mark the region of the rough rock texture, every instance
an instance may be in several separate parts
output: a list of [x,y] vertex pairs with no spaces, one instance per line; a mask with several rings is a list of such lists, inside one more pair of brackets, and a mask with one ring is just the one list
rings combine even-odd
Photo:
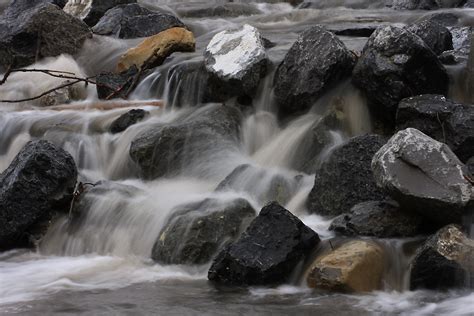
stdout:
[[431,49],[416,35],[404,28],[392,26],[378,28],[369,39],[353,71],[353,83],[367,95],[371,112],[386,124],[389,130],[393,127],[397,107],[400,100],[406,97],[428,93],[447,94],[449,80],[444,68]]
[[417,251],[411,265],[410,289],[413,290],[420,288],[433,289],[433,290],[446,289],[454,287],[462,287],[466,271],[474,272],[474,240],[470,239],[455,225],[448,225],[429,238]]
[[384,268],[384,254],[382,249],[374,243],[363,241],[353,241],[344,244],[332,251],[318,258],[311,268],[307,278],[308,286],[327,290],[343,292],[367,292],[381,289],[381,284]]
[[168,95],[168,100],[167,107],[174,108],[179,108],[187,106],[190,107],[203,103],[206,88],[208,79],[208,74],[205,69],[204,62],[200,60],[199,61],[189,60],[172,65],[168,72],[168,83],[169,91],[174,91],[174,93]]
[[436,22],[430,20],[426,20],[408,26],[408,30],[417,35],[422,39],[425,43],[436,55],[440,55],[442,52],[453,49],[453,41],[451,32],[447,28]]
[[276,71],[274,78],[274,91],[279,110],[282,114],[291,114],[304,111],[310,108],[319,97],[342,79],[349,75],[353,67],[355,57],[335,35],[320,26],[313,26],[302,33],[290,49]]
[[133,82],[139,71],[138,71],[137,67],[133,66],[124,71],[120,73],[100,73],[96,78],[97,83],[96,87],[99,99],[126,98],[128,97],[128,93],[130,89],[132,89]]
[[237,108],[231,106],[217,105],[211,105],[194,112],[190,115],[169,124],[155,126],[136,137],[132,142],[130,149],[130,155],[133,161],[140,167],[144,178],[154,178],[178,172],[191,164],[211,158],[217,150],[222,150],[236,147],[240,129],[241,113]]
[[436,0],[393,0],[392,3],[392,8],[399,10],[435,10],[441,8]]
[[161,65],[168,56],[176,52],[194,52],[196,43],[193,33],[184,28],[177,27],[168,29],[146,39],[137,46],[128,50],[125,54],[121,56],[116,69],[121,72],[126,70],[133,66],[140,68],[153,68]]
[[258,14],[263,13],[258,9],[252,5],[244,3],[231,3],[233,2],[220,5],[212,5],[208,7],[201,7],[203,6],[193,7],[179,8],[177,11],[180,17],[191,18],[216,17],[231,17],[246,16]]
[[39,2],[38,4],[32,5],[23,1],[14,1],[5,11],[0,18],[0,71],[9,67],[18,68],[34,63],[36,60],[44,57],[57,56],[61,54],[76,54],[81,47],[84,41],[92,35],[87,25],[81,21],[67,14],[57,6],[52,4]]
[[97,34],[114,36],[125,39],[143,37],[149,37],[174,27],[186,27],[176,16],[164,13],[151,11],[137,4],[128,4],[126,5],[120,5],[108,11],[93,28],[93,32]]
[[290,275],[300,261],[304,259],[319,242],[319,235],[306,226],[296,217],[275,202],[265,206],[257,217],[237,241],[231,244],[219,253],[209,270],[208,275],[209,280],[219,283],[231,285],[263,285],[278,284],[287,281]]
[[37,238],[36,233],[44,233],[35,231],[35,226],[50,220],[56,211],[68,211],[77,178],[77,170],[73,158],[65,151],[46,141],[40,140],[27,143],[9,166],[0,176],[0,250],[5,250],[17,247],[29,246]]
[[208,89],[206,99],[212,101],[223,101],[234,96],[253,96],[255,93],[262,77],[266,75],[268,59],[262,38],[259,31],[255,28],[247,24],[237,29],[228,30],[218,33],[212,38],[205,51],[204,56],[205,68],[209,74],[208,85]]
[[384,200],[385,194],[376,186],[371,168],[371,163],[373,155],[380,149],[385,142],[384,138],[378,135],[363,135],[351,139],[341,146],[335,149],[329,157],[322,163],[321,167],[316,173],[314,186],[308,197],[307,204],[308,210],[313,213],[330,216],[340,215],[349,211],[354,205],[362,202],[376,200]]
[[467,169],[447,146],[412,128],[408,128],[397,133],[374,155],[372,166],[377,184],[390,194],[404,209],[417,212],[428,219],[441,224],[460,223],[464,214],[474,196],[473,186],[465,177]]
[[422,217],[417,214],[407,213],[403,212],[395,202],[387,201],[370,201],[360,203],[351,208],[350,212],[341,215],[333,220],[329,229],[339,234],[349,236],[372,236],[381,238],[412,237],[422,233],[422,226],[423,222]]
[[214,199],[207,199],[203,201],[179,207],[172,214],[165,225],[152,249],[152,259],[158,262],[168,264],[203,264],[209,262],[218,251],[227,244],[236,240],[241,233],[256,215],[255,211],[247,201],[243,199],[237,199],[229,202],[221,201]]
[[141,121],[147,116],[150,114],[148,111],[141,109],[133,109],[123,114],[111,123],[110,128],[109,128],[111,133],[114,134],[119,133],[124,131],[129,127]]
[[411,127],[416,129],[433,138],[448,145],[463,163],[474,155],[474,106],[459,104],[439,95],[422,95],[405,99],[400,102],[397,112],[396,121],[396,130],[402,130]]
[[69,0],[64,7],[64,11],[69,14],[81,19],[88,25],[92,28],[108,10],[118,5],[133,3],[138,2],[135,0],[73,0]]

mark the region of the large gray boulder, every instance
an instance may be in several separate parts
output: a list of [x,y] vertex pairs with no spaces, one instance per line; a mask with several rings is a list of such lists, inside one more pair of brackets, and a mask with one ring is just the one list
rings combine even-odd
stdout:
[[153,126],[135,138],[132,142],[130,148],[130,156],[140,169],[143,177],[150,179],[166,175],[177,174],[193,164],[205,163],[213,159],[218,159],[218,153],[222,154],[227,150],[237,150],[241,119],[241,112],[236,107],[221,105],[209,105],[180,118],[169,124]]
[[208,280],[218,283],[229,285],[265,285],[280,284],[288,280],[296,266],[309,255],[314,248],[318,245],[320,240],[318,234],[306,226],[295,216],[275,202],[265,206],[238,240],[228,246],[218,254],[208,272]]
[[37,226],[49,221],[56,212],[69,210],[72,197],[77,178],[77,170],[73,158],[68,153],[49,142],[41,140],[27,143],[4,172],[0,174],[0,250],[6,250],[18,247],[29,246],[44,232]]
[[220,102],[234,96],[253,96],[256,92],[261,78],[266,75],[268,59],[261,34],[255,27],[246,24],[240,28],[220,32],[213,37],[207,47],[204,53],[205,67],[209,75],[208,82],[207,100]]
[[82,46],[83,42],[92,35],[87,25],[78,19],[67,14],[54,4],[39,2],[33,5],[24,1],[14,1],[5,11],[0,18],[0,72],[10,67],[17,68],[27,66],[44,57],[57,56],[61,54],[76,54]]
[[377,29],[369,39],[354,69],[352,81],[359,89],[365,92],[372,113],[385,124],[386,130],[393,128],[397,108],[399,101],[406,97],[422,94],[432,93],[446,95],[448,88],[449,80],[445,69],[431,49],[425,44],[421,38],[405,28],[394,26],[385,26]]
[[378,135],[364,135],[352,138],[342,145],[334,150],[327,159],[316,172],[314,185],[308,197],[307,204],[309,212],[327,216],[337,216],[350,211],[353,206],[361,202],[376,200],[383,200],[386,196],[384,192],[378,188],[374,180],[371,165],[372,157],[385,143],[385,139]]
[[290,49],[282,62],[278,67],[274,77],[274,92],[279,111],[283,114],[292,114],[308,110],[320,96],[343,79],[349,76],[354,64],[355,57],[335,35],[324,28],[320,26],[314,26],[301,33],[297,40]]
[[439,55],[445,51],[453,49],[453,41],[451,32],[444,26],[434,21],[428,20],[419,22],[410,25],[406,28],[413,33],[419,36],[432,51],[437,55]]
[[396,117],[396,130],[402,130],[411,127],[416,129],[433,138],[448,145],[461,161],[465,162],[474,155],[474,106],[459,104],[440,95],[422,95],[404,99],[399,104]]
[[463,287],[466,275],[470,273],[474,272],[474,240],[469,238],[455,225],[448,225],[429,238],[417,251],[415,256],[411,264],[410,289],[413,290],[422,288],[434,290],[444,290],[455,287]]
[[85,23],[91,27],[93,27],[108,10],[118,5],[133,3],[138,2],[135,0],[72,0],[68,0],[64,7],[65,12],[83,20]]
[[419,213],[427,219],[440,224],[460,223],[463,216],[467,214],[467,208],[472,204],[474,195],[472,184],[466,179],[467,169],[451,150],[448,146],[435,140],[415,129],[409,128],[395,134],[373,157],[372,166],[377,184],[392,196],[404,209]]
[[120,5],[108,10],[105,14],[93,28],[93,32],[100,35],[106,35],[126,39],[152,36],[168,29],[175,27],[185,27],[185,25],[176,17],[170,14],[152,11],[135,3]]
[[214,255],[226,245],[236,240],[242,232],[256,215],[255,211],[249,203],[243,199],[238,199],[230,201],[222,201],[215,199],[206,199],[206,200],[191,204],[177,207],[168,219],[157,239],[152,250],[152,259],[160,263],[169,264],[203,264],[208,262],[212,259]]

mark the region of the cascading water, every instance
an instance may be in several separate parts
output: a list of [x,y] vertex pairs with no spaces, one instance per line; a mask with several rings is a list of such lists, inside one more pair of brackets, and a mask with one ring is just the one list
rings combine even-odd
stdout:
[[[130,157],[130,144],[136,137],[152,127],[178,122],[201,111],[203,107],[196,107],[204,92],[201,71],[203,50],[214,34],[222,30],[248,23],[258,28],[276,46],[268,49],[269,59],[277,65],[302,29],[320,22],[336,28],[358,21],[374,24],[413,22],[428,14],[420,11],[392,11],[373,1],[335,1],[323,1],[308,9],[295,9],[289,3],[238,1],[259,10],[261,14],[235,17],[182,18],[196,36],[196,53],[175,53],[161,66],[148,73],[130,96],[134,107],[150,111],[149,117],[118,134],[111,134],[108,129],[113,120],[131,109],[127,107],[107,111],[67,108],[61,111],[37,107],[38,103],[31,102],[9,105],[0,104],[0,171],[4,171],[24,145],[31,139],[46,139],[62,147],[72,155],[80,172],[79,179],[87,183],[102,182],[96,187],[85,185],[90,192],[80,206],[83,212],[64,215],[56,219],[41,242],[37,252],[17,250],[0,254],[0,313],[23,314],[33,310],[40,314],[65,313],[110,314],[218,314],[267,313],[276,315],[293,313],[386,314],[428,315],[434,313],[464,315],[472,312],[474,302],[473,293],[460,291],[433,294],[427,291],[408,291],[408,267],[417,239],[389,239],[380,244],[388,252],[383,291],[358,295],[313,295],[303,282],[272,288],[253,288],[219,293],[207,284],[206,277],[209,265],[162,265],[150,261],[152,248],[168,218],[182,205],[211,198],[223,202],[243,197],[258,211],[268,200],[268,188],[274,185],[281,189],[276,199],[326,240],[334,235],[328,229],[332,219],[308,213],[305,201],[314,184],[314,174],[303,173],[297,154],[327,109],[334,105],[348,117],[343,130],[329,130],[330,141],[317,155],[313,163],[318,166],[330,156],[331,152],[350,137],[373,131],[365,99],[348,81],[325,94],[308,113],[283,123],[278,121],[272,90],[274,69],[262,80],[251,110],[246,109],[240,133],[240,146],[216,144],[211,148],[203,146],[178,174],[151,181],[140,179],[140,171]],[[50,58],[31,67],[70,71],[80,76],[90,76],[113,70],[120,55],[140,41],[96,36],[86,42],[78,56]],[[59,81],[40,74],[14,74],[0,89],[0,99],[26,98],[57,85]],[[149,7],[176,13],[190,4],[199,8],[227,2],[142,0]],[[98,101],[94,87],[76,86],[84,100],[73,104],[88,107]],[[365,44],[367,37],[343,37],[344,43],[357,51]],[[455,79],[450,96],[461,101],[466,98]],[[244,171],[237,174],[226,188],[219,188],[225,178],[239,168]],[[166,106],[162,108],[140,104],[152,100],[163,100]],[[460,12],[462,24],[472,20],[472,10]],[[454,78],[460,78],[459,69],[453,67],[449,70]],[[0,0],[0,11],[9,2]]]

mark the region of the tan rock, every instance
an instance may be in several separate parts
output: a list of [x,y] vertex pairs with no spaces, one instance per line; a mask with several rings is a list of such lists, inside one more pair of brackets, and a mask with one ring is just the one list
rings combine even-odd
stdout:
[[136,47],[129,49],[120,59],[117,68],[117,72],[123,72],[135,64],[139,69],[144,65],[149,68],[161,65],[168,56],[175,52],[191,52],[195,51],[195,39],[193,33],[184,28],[174,27],[147,38]]
[[307,282],[309,287],[344,292],[366,292],[380,289],[384,266],[384,261],[383,250],[377,245],[373,243],[365,241],[353,241],[344,244],[332,251],[317,258],[314,264],[313,264],[307,277]]

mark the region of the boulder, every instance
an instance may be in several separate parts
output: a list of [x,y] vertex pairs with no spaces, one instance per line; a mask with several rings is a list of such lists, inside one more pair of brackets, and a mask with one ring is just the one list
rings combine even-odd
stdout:
[[101,35],[115,36],[124,39],[144,37],[149,37],[174,27],[186,27],[176,16],[164,13],[152,11],[137,4],[131,3],[133,4],[120,5],[108,10],[106,13],[92,29],[94,33]]
[[377,184],[392,196],[400,205],[405,210],[419,213],[424,217],[439,224],[460,223],[470,203],[474,202],[474,192],[472,184],[466,179],[467,169],[449,148],[448,146],[435,140],[415,129],[409,128],[398,132],[373,156],[372,167]]
[[32,6],[30,2],[20,1],[14,1],[5,11],[0,18],[0,72],[10,67],[17,68],[23,67],[31,64],[41,58],[46,57],[57,56],[61,54],[68,54],[73,55],[77,53],[82,46],[83,42],[92,35],[87,25],[81,21],[67,14],[54,4],[38,2],[40,3]]
[[243,199],[238,199],[231,201],[221,201],[214,199],[206,199],[206,200],[183,206],[178,206],[169,217],[152,249],[152,259],[160,263],[169,264],[203,264],[209,262],[217,252],[221,250],[225,245],[236,240],[242,232],[256,215],[255,211],[249,203]]
[[168,89],[171,93],[167,94],[167,107],[173,108],[190,107],[203,103],[206,86],[207,88],[208,74],[202,60],[197,61],[191,60],[182,61],[170,67],[167,78]]
[[129,127],[141,121],[147,116],[150,114],[148,111],[141,109],[133,109],[123,114],[111,123],[110,127],[109,129],[112,134],[120,133],[124,131]]
[[399,101],[406,97],[422,94],[433,93],[446,95],[448,88],[449,81],[446,71],[431,49],[424,43],[422,39],[405,28],[394,26],[385,26],[377,29],[369,39],[354,69],[352,80],[355,86],[365,92],[371,112],[386,125],[386,129],[392,129],[394,124],[396,112]]
[[92,28],[102,17],[108,10],[118,5],[133,3],[138,2],[135,0],[72,0],[68,0],[64,7],[64,11],[69,14],[78,18],[79,18]]
[[135,66],[140,69],[148,69],[156,67],[162,64],[167,57],[176,52],[194,52],[196,43],[193,33],[184,28],[178,27],[174,27],[147,38],[137,46],[128,50],[125,54],[120,57],[117,68],[118,72],[122,72],[128,70],[130,67]]
[[307,204],[309,212],[327,216],[337,216],[350,211],[353,206],[364,201],[380,200],[384,200],[386,196],[384,192],[377,187],[373,177],[371,166],[372,157],[385,143],[385,139],[378,135],[363,135],[352,138],[342,145],[335,149],[316,172],[314,185],[308,197]]
[[392,8],[399,10],[435,10],[440,8],[440,6],[436,0],[392,0]]
[[204,59],[205,67],[209,75],[207,96],[204,98],[208,101],[214,101],[221,102],[231,97],[238,96],[253,96],[256,92],[261,78],[265,76],[267,69],[268,58],[260,32],[255,28],[247,24],[237,29],[226,30],[216,34],[211,40],[206,49],[204,55]]
[[454,287],[462,287],[464,283],[466,272],[474,272],[474,240],[469,238],[455,225],[448,225],[429,238],[417,251],[415,256],[411,264],[410,287],[411,290],[422,288],[436,290],[443,290]]
[[383,272],[384,272],[384,251],[377,245],[367,241],[352,241],[343,244],[334,250],[317,258],[315,262],[311,267],[307,279],[308,287],[340,292],[368,292],[381,289]]
[[244,3],[231,3],[233,2],[220,5],[212,5],[208,7],[202,7],[202,5],[195,7],[191,7],[181,8],[176,11],[180,17],[187,18],[193,18],[216,17],[231,17],[246,16],[258,14],[262,13],[259,9],[252,5]]
[[321,95],[349,75],[354,65],[355,55],[348,50],[342,42],[332,33],[320,26],[313,26],[302,33],[290,49],[276,71],[274,78],[274,92],[279,111],[283,114],[292,114],[308,110]]
[[96,78],[96,87],[99,99],[106,99],[121,98],[126,99],[131,91],[134,89],[134,82],[136,81],[136,77],[139,75],[139,71],[136,66],[132,66],[126,70],[119,73],[114,73],[108,72],[100,73]]
[[416,129],[433,138],[448,145],[455,154],[464,162],[474,155],[474,106],[459,104],[440,95],[421,95],[419,96],[403,99],[400,103],[397,111],[396,120],[396,130],[402,130],[411,127]]
[[371,1],[361,0],[333,0],[329,1],[313,0],[307,0],[300,4],[299,9],[329,9],[342,7],[346,8],[355,9],[367,9],[384,8],[386,0],[375,0]]
[[419,22],[410,25],[406,28],[413,33],[419,36],[425,43],[436,55],[440,55],[442,52],[453,49],[453,41],[451,32],[447,28],[436,22],[429,20]]
[[423,222],[422,217],[417,214],[403,212],[395,202],[389,201],[370,201],[360,203],[351,208],[350,212],[340,215],[333,220],[329,229],[339,234],[347,236],[372,236],[380,238],[389,238],[412,237],[422,233],[422,228]]
[[238,240],[221,251],[213,262],[208,273],[208,279],[214,282],[229,285],[263,285],[280,284],[287,281],[295,268],[318,244],[320,240],[318,234],[303,224],[300,220],[275,202],[265,206]]
[[38,232],[35,227],[49,221],[56,212],[69,210],[72,197],[77,178],[77,170],[73,159],[67,152],[46,141],[29,141],[18,154],[10,165],[0,176],[0,250],[6,250],[18,247],[29,246],[39,237],[44,231]]
[[168,124],[154,126],[134,139],[130,147],[130,155],[132,159],[139,167],[142,172],[142,176],[149,179],[177,173],[194,163],[198,164],[216,157],[216,149],[222,151],[236,149],[238,144],[241,114],[237,108],[231,106],[217,105],[210,105],[193,112],[191,115],[176,120]]

